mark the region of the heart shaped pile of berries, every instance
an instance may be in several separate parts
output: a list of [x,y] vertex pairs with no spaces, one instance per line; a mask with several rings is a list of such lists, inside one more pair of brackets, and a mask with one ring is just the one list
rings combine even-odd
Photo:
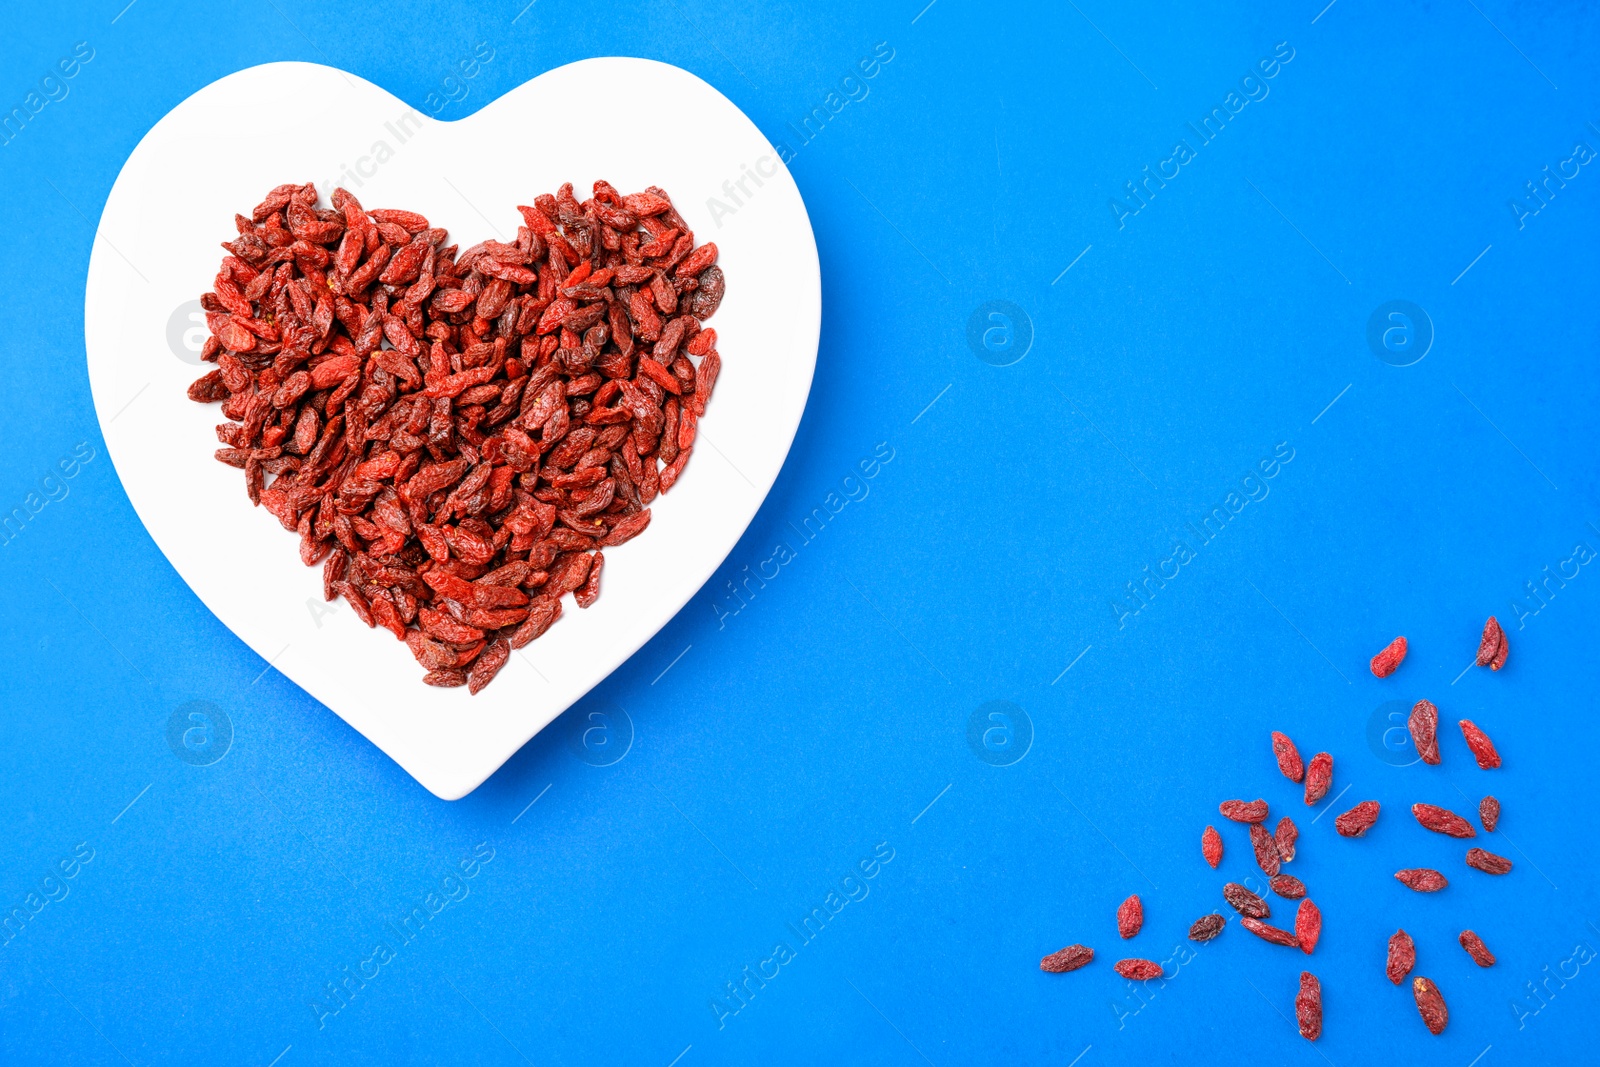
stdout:
[[201,358],[218,366],[188,387],[191,400],[222,403],[217,460],[243,469],[249,498],[299,535],[301,560],[322,567],[325,599],[344,598],[368,626],[382,626],[408,645],[430,685],[481,690],[519,648],[545,633],[560,616],[566,593],[586,608],[599,596],[604,549],[622,545],[649,526],[651,502],[681,477],[720,367],[715,330],[701,327],[723,299],[724,280],[714,243],[700,244],[661,188],[625,196],[603,180],[579,203],[569,183],[523,207],[516,242],[485,241],[461,252],[419,213],[365,208],[343,188],[322,209],[314,185],[280,185],[238,225],[213,288],[200,299],[210,332]]

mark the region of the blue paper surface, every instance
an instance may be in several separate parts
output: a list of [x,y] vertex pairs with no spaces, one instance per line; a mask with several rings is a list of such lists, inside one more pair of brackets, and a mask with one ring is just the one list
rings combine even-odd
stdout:
[[[1592,1055],[1600,983],[1594,775],[1600,532],[1595,451],[1600,17],[1591,5],[1481,0],[1384,6],[1364,0],[1256,5],[722,4],[196,4],[118,1],[13,14],[3,40],[0,217],[5,222],[2,613],[0,1058],[9,1063],[648,1063],[1443,1063],[1581,1062]],[[439,118],[460,118],[545,69],[608,53],[679,63],[727,93],[781,149],[807,201],[823,262],[824,327],[812,399],[786,468],[748,533],[710,584],[636,656],[464,801],[441,803],[227,632],[183,585],[138,523],[106,457],[84,374],[82,285],[101,205],[131,147],[176,102],[229,71],[285,58],[343,66]],[[1293,864],[1325,918],[1313,956],[1265,944],[1232,923],[1215,942],[1187,942],[1187,927],[1254,871],[1244,830],[1219,818],[1219,800],[1260,796],[1302,827]],[[1465,843],[1423,832],[1406,809],[1421,800],[1470,814],[1489,791],[1504,804],[1501,831],[1474,841],[1517,864],[1500,879],[1464,867]],[[1453,1016],[1437,1038],[1383,973],[1386,939],[1405,927]],[[1310,810],[1271,759],[1269,730],[1335,756],[1334,794]],[[1400,725],[1419,696],[1440,705],[1443,765],[1416,764]],[[1309,1047],[1290,1022],[1301,969],[1322,979],[1325,1033]],[[1488,614],[1511,635],[1506,670],[1468,669]],[[1358,841],[1335,836],[1332,815],[1366,798],[1384,805],[1377,827]],[[1454,724],[1466,717],[1495,737],[1505,766],[1478,771]],[[1074,941],[1097,949],[1086,970],[1043,975],[1038,958]],[[1166,961],[1169,979],[1135,987],[1110,970],[1125,955]],[[1393,678],[1372,678],[1367,659],[1402,632],[1412,652]],[[1419,896],[1390,876],[1415,865],[1446,871],[1448,890]],[[1113,910],[1131,892],[1144,898],[1145,931],[1121,943]],[[1455,942],[1464,927],[1482,934],[1499,963],[1480,970]],[[1208,822],[1227,839],[1220,872],[1198,853]]]

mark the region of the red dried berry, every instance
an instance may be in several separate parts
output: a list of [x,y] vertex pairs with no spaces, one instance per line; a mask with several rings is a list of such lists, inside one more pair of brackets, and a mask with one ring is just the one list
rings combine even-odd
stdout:
[[1274,944],[1286,947],[1299,947],[1299,941],[1295,934],[1283,929],[1269,925],[1257,919],[1247,917],[1240,920],[1242,926],[1262,939]]
[[1504,666],[1508,653],[1508,642],[1502,627],[1494,616],[1490,616],[1484,626],[1476,659],[1477,666],[1488,666],[1496,672]]
[[1487,968],[1495,964],[1496,958],[1488,948],[1480,936],[1470,929],[1461,932],[1459,939],[1462,946],[1479,966]]
[[1466,861],[1469,866],[1489,874],[1498,875],[1509,873],[1513,866],[1510,860],[1480,848],[1471,848],[1466,855]]
[[1040,962],[1040,970],[1050,973],[1065,973],[1081,968],[1093,960],[1094,952],[1092,948],[1079,944],[1073,944],[1042,958]]
[[1480,821],[1486,832],[1494,832],[1497,826],[1500,815],[1500,805],[1497,799],[1492,796],[1486,796],[1480,801],[1479,810]]
[[1272,891],[1287,899],[1300,899],[1306,896],[1306,888],[1300,880],[1292,876],[1284,874],[1280,874],[1270,879]]
[[1425,829],[1458,838],[1472,838],[1476,836],[1476,830],[1467,820],[1444,808],[1427,804],[1417,803],[1412,805],[1413,815]]
[[1370,667],[1372,674],[1381,679],[1394,673],[1407,654],[1407,640],[1403,635],[1395,639],[1371,660]]
[[1270,917],[1270,908],[1266,901],[1242,885],[1230,882],[1224,885],[1223,894],[1228,903],[1232,906],[1244,917],[1256,919]]
[[1293,741],[1283,733],[1274,731],[1271,735],[1273,750],[1281,773],[1291,781],[1298,783],[1302,781],[1305,771],[1303,762]]
[[604,563],[604,552],[598,551],[592,555],[592,562],[585,580],[574,592],[575,601],[580,608],[589,608],[597,599],[600,592],[600,579]]
[[1444,875],[1436,870],[1423,868],[1397,870],[1395,877],[1410,888],[1418,892],[1436,892],[1446,887],[1448,882]]
[[1120,937],[1124,939],[1132,938],[1140,932],[1144,920],[1142,902],[1138,894],[1129,896],[1118,908],[1116,914],[1117,924]]
[[1309,898],[1301,901],[1296,914],[1295,933],[1302,951],[1308,954],[1312,954],[1320,937],[1322,922],[1320,910]]
[[1204,858],[1214,870],[1218,867],[1223,855],[1223,840],[1214,826],[1208,825],[1202,835],[1202,853]]
[[1501,766],[1501,760],[1491,739],[1470,720],[1462,719],[1459,723],[1462,733],[1478,764],[1481,769],[1494,769]]
[[1413,940],[1403,929],[1399,929],[1389,940],[1386,968],[1386,975],[1393,984],[1400,985],[1415,965],[1416,953]]
[[1361,802],[1348,811],[1336,817],[1335,828],[1339,835],[1349,837],[1361,837],[1377,822],[1380,810],[1379,802],[1370,800]]
[[1274,836],[1258,823],[1251,823],[1249,827],[1250,838],[1256,861],[1261,870],[1270,877],[1279,873],[1281,862]]
[[1225,917],[1215,912],[1202,917],[1192,924],[1188,934],[1189,939],[1199,942],[1208,941],[1218,936],[1227,923]]
[[243,469],[248,497],[299,536],[302,562],[323,565],[324,596],[345,598],[361,621],[404,639],[432,685],[480,691],[519,649],[559,619],[565,593],[587,608],[600,595],[601,548],[620,545],[648,526],[652,501],[674,483],[687,461],[695,433],[681,413],[702,414],[720,367],[714,336],[699,325],[720,302],[725,284],[714,245],[700,245],[659,188],[625,198],[601,181],[581,204],[568,186],[526,208],[516,242],[486,241],[461,252],[420,214],[396,209],[366,210],[346,189],[334,190],[331,210],[319,209],[313,185],[279,185],[248,217],[241,215],[220,272],[202,301],[211,335],[201,355],[217,367],[188,387],[191,400],[223,403],[217,460]]
[[1408,719],[1408,731],[1421,759],[1429,765],[1438,765],[1440,761],[1437,737],[1438,717],[1438,708],[1431,702],[1423,698],[1415,704]]
[[1320,981],[1308,972],[1301,972],[1299,993],[1296,998],[1296,1016],[1300,1035],[1308,1040],[1314,1041],[1320,1036],[1322,1028],[1322,1007]]
[[1413,980],[1413,993],[1420,1014],[1429,1031],[1435,1035],[1442,1033],[1448,1022],[1449,1014],[1442,995],[1435,984],[1429,978],[1418,977]]
[[469,692],[474,695],[485,687],[494,677],[507,661],[511,650],[507,638],[499,637],[492,641],[478,654],[469,667],[467,678]]
[[1159,963],[1147,959],[1129,958],[1117,962],[1114,966],[1116,973],[1129,980],[1143,981],[1162,977],[1163,971]]
[[1305,779],[1305,803],[1309,806],[1314,805],[1325,796],[1332,784],[1333,760],[1331,754],[1324,752],[1316,754],[1309,763]]
[[1268,805],[1263,799],[1249,802],[1234,800],[1223,801],[1218,807],[1223,816],[1235,822],[1256,824],[1266,820],[1268,813]]
[[1298,833],[1297,827],[1290,817],[1286,816],[1280,819],[1274,834],[1281,861],[1285,863],[1291,862],[1295,858]]

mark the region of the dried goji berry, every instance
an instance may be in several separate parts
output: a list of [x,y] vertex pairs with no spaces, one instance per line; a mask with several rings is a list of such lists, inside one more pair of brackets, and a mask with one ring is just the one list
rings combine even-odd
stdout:
[[1287,874],[1280,874],[1271,878],[1269,884],[1275,893],[1288,899],[1300,899],[1306,896],[1306,888],[1300,880]]
[[502,636],[490,642],[472,663],[468,672],[468,686],[471,693],[475,694],[488,684],[504,665],[508,658],[511,650],[507,639]]
[[1512,861],[1481,848],[1471,848],[1466,855],[1466,861],[1469,866],[1489,874],[1500,875],[1508,873],[1513,867]]
[[1307,955],[1312,953],[1320,937],[1322,922],[1320,909],[1308,898],[1301,901],[1296,913],[1295,932],[1300,947]]
[[1120,937],[1124,939],[1132,938],[1140,932],[1143,922],[1142,900],[1135,894],[1130,896],[1117,908],[1116,919]]
[[1324,752],[1314,755],[1307,768],[1305,780],[1305,804],[1314,805],[1326,795],[1332,783],[1333,760],[1331,754]]
[[1270,917],[1270,908],[1266,901],[1242,885],[1230,882],[1224,885],[1223,894],[1228,903],[1232,906],[1244,917],[1257,919]]
[[1270,877],[1279,873],[1281,862],[1274,836],[1258,823],[1252,823],[1249,827],[1251,842],[1257,864],[1264,873]]
[[1163,973],[1161,965],[1154,961],[1136,958],[1120,960],[1114,966],[1114,970],[1121,976],[1130,980],[1149,980],[1161,977]]
[[1213,913],[1201,917],[1191,925],[1188,935],[1189,939],[1200,942],[1208,941],[1216,937],[1222,931],[1226,924],[1226,919],[1221,914]]
[[1299,990],[1296,1000],[1296,1017],[1300,1035],[1308,1040],[1314,1041],[1320,1036],[1322,1028],[1322,1005],[1320,983],[1316,977],[1308,972],[1301,972]]
[[1285,863],[1291,862],[1295,858],[1298,833],[1297,826],[1289,816],[1281,818],[1274,833],[1274,835],[1281,861]]
[[1393,984],[1400,985],[1415,965],[1416,954],[1413,940],[1402,928],[1389,938],[1386,968],[1386,975]]
[[1223,855],[1223,840],[1214,826],[1208,825],[1202,835],[1202,854],[1210,866],[1214,869],[1218,867]]
[[1042,958],[1040,962],[1040,970],[1051,973],[1062,973],[1079,969],[1093,960],[1094,952],[1092,948],[1079,944],[1073,944]]
[[1336,817],[1335,824],[1336,832],[1342,836],[1351,837],[1363,836],[1377,821],[1380,810],[1379,802],[1370,800],[1361,802],[1348,811]]
[[1259,937],[1271,943],[1286,947],[1299,947],[1299,941],[1294,933],[1265,923],[1257,919],[1246,917],[1241,919],[1242,926]]
[[1271,735],[1273,750],[1281,773],[1290,780],[1297,783],[1302,781],[1305,771],[1303,762],[1293,741],[1285,734],[1274,731]]
[[1493,743],[1487,735],[1470,720],[1464,719],[1459,722],[1462,733],[1478,764],[1481,769],[1494,769],[1501,766],[1501,759]]
[[1431,1033],[1438,1035],[1445,1029],[1449,1018],[1448,1010],[1442,995],[1435,984],[1429,978],[1418,977],[1413,980],[1414,998],[1423,1021]]
[[1418,892],[1436,892],[1446,887],[1448,882],[1444,875],[1436,870],[1423,868],[1397,870],[1395,877],[1410,888]]
[[1372,659],[1370,665],[1371,673],[1380,678],[1390,676],[1405,658],[1407,651],[1407,639],[1403,636],[1398,636]]
[[1504,666],[1508,653],[1508,641],[1502,628],[1495,616],[1490,616],[1483,629],[1476,658],[1477,666],[1490,666],[1493,671],[1498,671]]
[[1431,702],[1423,698],[1415,704],[1408,719],[1408,731],[1420,757],[1426,763],[1437,766],[1440,762],[1440,758],[1437,740],[1438,708]]
[[1497,826],[1500,815],[1500,805],[1497,799],[1492,796],[1486,796],[1480,801],[1479,808],[1480,821],[1487,832],[1494,832]]
[[593,556],[593,562],[583,584],[574,593],[575,601],[580,608],[586,608],[592,605],[598,597],[600,592],[600,578],[604,562],[604,552],[596,552]]
[[1459,838],[1471,838],[1476,836],[1476,830],[1467,820],[1444,808],[1422,803],[1412,804],[1413,815],[1423,827],[1432,831]]
[[1488,948],[1480,936],[1470,929],[1461,932],[1459,939],[1462,946],[1479,966],[1487,968],[1495,964],[1496,958]]
[[1219,806],[1220,814],[1233,821],[1243,823],[1262,823],[1268,816],[1268,805],[1263,799],[1249,802],[1234,800],[1223,801]]

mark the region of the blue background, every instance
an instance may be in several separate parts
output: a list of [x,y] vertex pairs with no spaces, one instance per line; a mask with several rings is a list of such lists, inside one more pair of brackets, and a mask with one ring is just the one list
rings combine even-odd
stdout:
[[[5,332],[0,506],[20,507],[80,441],[95,455],[1,550],[0,905],[23,910],[0,954],[0,1060],[19,1063],[893,1063],[1430,1062],[1461,1067],[1591,1055],[1600,985],[1594,769],[1600,538],[1594,417],[1600,171],[1589,162],[1534,215],[1508,206],[1582,142],[1600,149],[1600,17],[1591,6],[1506,0],[1236,4],[689,4],[314,4],[95,3],[14,13],[1,44],[0,111],[19,106],[78,40],[94,50],[67,87],[0,150]],[[462,802],[441,803],[227,632],[181,583],[137,522],[103,448],[84,371],[82,289],[98,215],[123,159],[162,114],[209,81],[252,64],[294,58],[343,66],[440,118],[457,118],[558,64],[605,53],[658,57],[707,78],[789,149],[822,255],[825,312],[815,386],[788,464],[747,535],[706,589],[606,683]],[[1263,797],[1301,822],[1299,875],[1326,916],[1314,957],[1265,944],[1237,927],[1197,947],[1183,933],[1253,869],[1242,829],[1229,823],[1222,871],[1201,862],[1198,834],[1233,797]],[[1336,812],[1369,797],[1386,807],[1367,838],[1342,840],[1276,771],[1266,739],[1275,727],[1335,757]],[[1498,880],[1464,868],[1461,843],[1423,832],[1405,811],[1417,799],[1470,811],[1489,789],[1504,802],[1503,833],[1478,842],[1517,863]],[[1384,944],[1403,925],[1453,1013],[1437,1039],[1383,974]],[[1395,298],[1419,305],[1435,336],[1421,362],[1393,367],[1366,340],[1373,310]],[[1209,145],[1189,130],[1282,41],[1294,55]],[[1426,694],[1442,708],[1444,765],[1418,765],[1387,714]],[[792,129],[882,41],[894,57],[804,146]],[[1196,156],[1121,226],[1109,201],[1182,138]],[[1298,972],[1309,965],[1324,983],[1325,1037],[1308,1046],[1290,1024]],[[1020,316],[973,348],[968,317],[995,299],[1019,306],[1033,337],[1019,362]],[[1511,632],[1506,671],[1466,670],[1488,613]],[[1506,765],[1480,773],[1453,725],[1465,715],[1496,738]],[[793,956],[741,1005],[725,988],[783,941]],[[1171,556],[1180,536],[1194,556],[1145,601],[1114,602]],[[1136,990],[1110,970],[1126,954],[1168,961],[1169,980]],[[1038,957],[1075,941],[1097,948],[1091,968],[1042,975]],[[847,888],[857,895],[807,944],[788,926]],[[1208,544],[1183,525],[1265,486]],[[1403,865],[1446,870],[1450,889],[1420,897],[1389,876]],[[325,986],[359,970],[381,941],[393,955],[340,1006]],[[1399,632],[1413,650],[1396,676],[1374,680],[1366,660]],[[1112,911],[1132,891],[1145,898],[1145,932],[1123,946]],[[407,942],[391,926],[433,894],[455,897]],[[208,703],[199,733],[169,745],[168,718],[194,700]],[[776,577],[729,596],[782,542],[794,553]],[[1454,941],[1470,925],[1500,957],[1481,971]],[[809,543],[795,528],[849,492],[855,495]],[[1294,455],[1265,484],[1242,479],[1278,447]],[[481,41],[495,54],[466,80],[455,67]],[[1016,705],[1004,720],[968,721],[993,700]],[[841,883],[876,848],[893,859]]]

